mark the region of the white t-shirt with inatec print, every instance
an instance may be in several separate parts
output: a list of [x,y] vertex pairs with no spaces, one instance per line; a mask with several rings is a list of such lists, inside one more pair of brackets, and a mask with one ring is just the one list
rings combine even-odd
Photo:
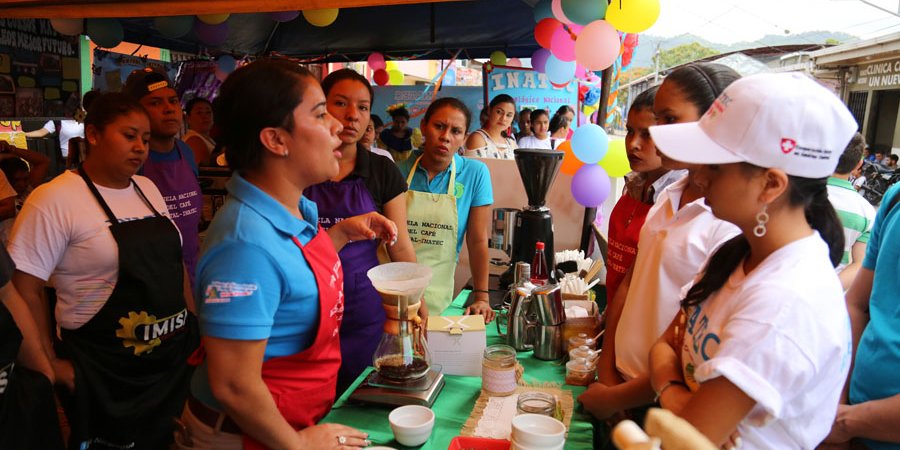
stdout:
[[774,252],[747,275],[740,263],[723,287],[700,305],[688,308],[684,343],[681,353],[685,379],[691,390],[697,390],[702,383],[722,375],[755,401],[756,405],[738,426],[744,449],[813,449],[829,434],[836,412],[836,408],[851,360],[851,329],[840,282],[829,260],[828,247],[815,231],[811,236],[793,242]]
[[[116,283],[118,276],[118,247],[109,229],[109,219],[78,173],[67,171],[35,189],[27,199],[13,226],[8,250],[16,265],[16,269],[43,280],[48,280],[57,290],[56,319],[63,329],[76,329],[88,321],[104,306]],[[97,185],[98,190],[120,222],[150,217],[154,214],[131,185],[124,189],[113,189]],[[153,182],[142,176],[133,176],[134,180],[156,210],[168,216],[165,202]]]

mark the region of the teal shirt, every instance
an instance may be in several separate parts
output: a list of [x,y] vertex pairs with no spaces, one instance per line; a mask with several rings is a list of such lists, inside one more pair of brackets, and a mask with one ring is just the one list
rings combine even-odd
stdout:
[[[900,183],[890,188],[884,196],[874,224],[863,263],[863,267],[874,271],[874,281],[869,302],[870,318],[858,344],[850,387],[849,398],[851,405],[889,397],[900,394],[900,311],[900,275],[900,204],[888,209],[892,199],[900,194]],[[863,440],[870,450],[900,450],[900,444]]]
[[[484,162],[455,155],[454,159],[456,163],[456,184],[454,191],[456,197],[458,222],[457,237],[457,256],[461,250],[471,208],[493,204],[493,194],[490,173]],[[451,165],[429,181],[427,171],[419,165],[409,185],[409,189],[421,192],[447,194]],[[400,163],[399,167],[405,181],[422,151],[417,149],[410,158]]]

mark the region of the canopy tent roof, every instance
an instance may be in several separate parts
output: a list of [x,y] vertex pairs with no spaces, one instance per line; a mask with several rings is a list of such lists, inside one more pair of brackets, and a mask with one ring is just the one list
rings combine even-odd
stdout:
[[[100,10],[94,7],[99,2],[87,0],[65,0],[46,2],[22,0],[9,0],[0,7],[0,16],[41,17],[61,16],[47,11],[47,4],[68,4],[67,14],[86,17],[89,12],[97,16],[109,16],[111,12],[136,16],[147,15],[146,5],[155,5],[155,15],[179,13],[246,12],[232,15],[228,21],[230,32],[225,43],[214,48],[204,45],[192,32],[181,38],[172,39],[161,36],[156,30],[152,18],[146,17],[122,19],[126,41],[188,53],[228,53],[238,56],[276,53],[297,58],[327,56],[322,61],[364,60],[371,51],[383,51],[393,58],[416,56],[428,59],[449,58],[462,48],[461,58],[486,58],[495,50],[504,51],[508,57],[528,57],[539,48],[533,36],[534,20],[532,5],[538,0],[492,0],[450,1],[413,4],[413,0],[380,2],[380,6],[342,7],[335,23],[323,28],[313,26],[301,17],[286,23],[275,22],[266,14],[257,11],[270,11],[312,7],[356,6],[377,3],[370,0],[346,0],[334,2],[313,1],[287,8],[284,1],[265,2],[231,0],[206,2],[199,6],[197,0],[149,0],[108,5]],[[33,7],[31,15],[21,15],[27,10],[9,4],[45,4]],[[176,4],[194,5],[188,12]],[[222,10],[229,3],[233,9]]]

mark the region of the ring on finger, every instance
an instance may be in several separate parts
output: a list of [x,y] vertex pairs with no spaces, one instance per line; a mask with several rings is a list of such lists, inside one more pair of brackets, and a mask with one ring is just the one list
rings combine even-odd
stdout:
[[344,436],[337,436],[337,438],[339,445],[345,445],[347,442],[347,438]]

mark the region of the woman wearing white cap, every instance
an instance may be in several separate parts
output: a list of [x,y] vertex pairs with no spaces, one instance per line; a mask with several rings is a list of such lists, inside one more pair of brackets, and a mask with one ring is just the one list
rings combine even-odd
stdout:
[[651,381],[661,403],[689,421],[715,443],[722,445],[737,430],[746,449],[815,448],[829,432],[850,362],[850,327],[840,282],[832,268],[842,259],[843,230],[827,198],[826,181],[858,125],[840,100],[808,77],[798,74],[762,74],[740,79],[725,90],[699,122],[650,127],[651,134],[661,152],[676,160],[703,165],[697,177],[706,192],[706,200],[715,215],[738,226],[743,232],[717,249],[696,281],[684,290],[681,312],[650,352]]

